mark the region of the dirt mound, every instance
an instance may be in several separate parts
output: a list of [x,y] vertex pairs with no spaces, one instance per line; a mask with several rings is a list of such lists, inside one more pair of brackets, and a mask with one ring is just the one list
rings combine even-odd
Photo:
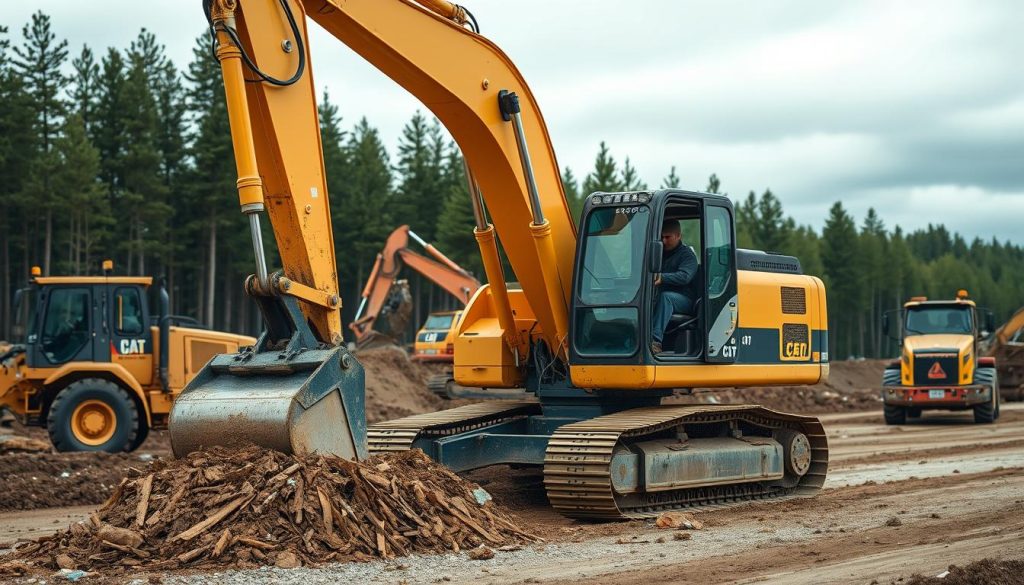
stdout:
[[1018,560],[1004,560],[984,559],[961,567],[954,565],[950,566],[947,574],[941,577],[926,577],[919,575],[915,575],[908,579],[898,580],[906,585],[1024,585],[1024,561]]
[[802,413],[823,413],[874,410],[881,409],[880,388],[882,373],[888,361],[877,360],[831,362],[829,381],[815,386],[769,387],[736,389],[700,390],[693,395],[673,398],[669,402],[680,403],[720,403],[725,404],[748,403],[760,404],[766,407],[787,412]]
[[90,453],[5,453],[0,458],[0,511],[23,510],[76,505],[99,504],[108,498],[132,465],[141,465],[138,457],[126,454]]
[[121,482],[108,501],[85,522],[74,524],[68,530],[17,548],[11,570],[19,570],[19,561],[35,568],[95,570],[249,567],[272,564],[283,567],[400,556],[416,553],[456,551],[485,545],[496,546],[535,540],[512,523],[507,513],[491,502],[489,494],[416,451],[375,457],[363,464],[329,457],[295,457],[254,447],[236,451],[220,449],[194,453],[179,461],[155,460],[145,472],[136,471]]
[[404,350],[396,347],[360,351],[356,356],[366,372],[366,410],[368,423],[372,423],[449,408],[454,405],[431,393],[426,383],[431,372],[429,368],[412,361]]

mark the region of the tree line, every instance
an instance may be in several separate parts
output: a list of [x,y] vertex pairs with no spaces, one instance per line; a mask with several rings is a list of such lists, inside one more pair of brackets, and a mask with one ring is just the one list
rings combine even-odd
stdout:
[[[0,338],[10,338],[13,290],[23,287],[31,266],[39,265],[44,275],[97,275],[101,259],[114,258],[117,273],[165,277],[175,314],[188,315],[216,328],[255,334],[260,318],[240,287],[254,267],[247,223],[237,206],[234,162],[219,66],[211,56],[208,34],[197,37],[190,62],[180,70],[153,34],[143,29],[125,48],[109,48],[97,54],[86,45],[73,55],[66,41],[57,38],[48,15],[38,11],[18,34],[0,25],[0,175],[0,269],[3,273],[0,307]],[[1024,302],[1024,249],[1008,242],[968,240],[938,225],[906,233],[897,226],[889,228],[874,209],[859,222],[837,201],[820,229],[798,223],[784,213],[780,199],[770,190],[735,199],[739,246],[792,254],[801,259],[805,272],[821,276],[828,286],[832,358],[890,356],[895,347],[879,330],[880,315],[915,294],[946,298],[962,287],[1003,319]],[[346,124],[338,105],[325,93],[320,102],[320,121],[345,322],[352,320],[361,289],[389,232],[404,223],[480,278],[483,273],[473,233],[474,223],[459,150],[436,120],[418,112],[405,124],[396,148],[390,152],[368,119]],[[568,166],[562,171],[562,182],[571,208],[577,217],[586,193],[648,189],[628,156],[620,164],[602,141],[591,170],[580,179]],[[415,301],[413,331],[431,310],[454,308],[455,300],[415,275],[407,274]],[[706,184],[684,187],[722,193],[722,182],[713,174]],[[683,187],[675,166],[657,187]],[[270,243],[268,263],[279,263]],[[269,229],[263,240],[274,242]]]

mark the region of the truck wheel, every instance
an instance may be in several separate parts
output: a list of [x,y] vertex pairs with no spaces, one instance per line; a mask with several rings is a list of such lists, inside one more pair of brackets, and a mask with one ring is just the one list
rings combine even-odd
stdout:
[[885,405],[883,408],[885,421],[887,425],[902,425],[906,423],[907,413],[907,409],[904,407]]
[[990,401],[973,407],[974,421],[978,424],[989,424],[995,422],[999,415],[999,389],[997,375],[993,368],[979,368],[976,375],[976,382],[988,383],[992,390],[992,397]]
[[104,451],[114,453],[128,450],[135,446],[139,430],[139,414],[134,402],[125,389],[114,383],[103,379],[83,379],[70,384],[59,392],[50,407],[47,419],[47,425],[51,441],[58,451]]

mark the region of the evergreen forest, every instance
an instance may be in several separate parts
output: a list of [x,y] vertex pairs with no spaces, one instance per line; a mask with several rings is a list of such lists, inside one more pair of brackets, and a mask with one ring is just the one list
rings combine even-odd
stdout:
[[[116,273],[166,278],[174,314],[189,315],[214,328],[256,334],[260,325],[255,306],[242,295],[242,281],[254,270],[248,224],[239,211],[235,186],[236,177],[220,72],[205,33],[196,40],[189,64],[172,63],[158,39],[145,29],[121,48],[72,48],[54,33],[51,19],[40,11],[20,28],[0,26],[0,304],[0,339],[10,339],[13,292],[24,286],[32,266],[40,265],[43,275],[96,275],[104,258],[114,259]],[[1024,248],[994,239],[969,241],[939,224],[909,232],[885,223],[881,210],[857,219],[837,201],[818,225],[800,225],[786,214],[780,198],[768,188],[761,193],[731,194],[736,208],[739,246],[798,256],[806,273],[821,276],[828,289],[832,359],[892,356],[896,347],[880,330],[881,313],[898,307],[909,296],[951,297],[961,287],[1002,321],[1024,303]],[[345,321],[352,320],[361,289],[387,234],[403,223],[483,280],[473,229],[474,223],[459,150],[434,118],[417,112],[405,125],[397,145],[385,145],[370,119],[346,120],[330,95],[320,99],[320,120]],[[617,160],[606,143],[599,144],[592,169],[563,169],[562,182],[576,214],[589,192],[677,187],[724,194],[726,184],[716,176],[687,185],[674,169],[657,185],[646,185],[630,157]],[[456,306],[442,291],[408,272],[415,303],[413,330],[431,310]],[[271,269],[276,269],[272,234],[267,230]]]

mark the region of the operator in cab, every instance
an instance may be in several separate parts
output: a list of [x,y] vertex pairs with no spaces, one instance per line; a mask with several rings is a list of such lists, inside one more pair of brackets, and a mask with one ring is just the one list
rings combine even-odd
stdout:
[[662,342],[666,327],[674,313],[691,314],[695,301],[692,290],[691,284],[698,269],[697,259],[690,247],[682,242],[680,222],[674,219],[667,219],[662,223],[661,238],[663,245],[662,272],[655,275],[654,283],[656,288],[655,300],[653,309],[651,350],[655,355],[663,352]]

